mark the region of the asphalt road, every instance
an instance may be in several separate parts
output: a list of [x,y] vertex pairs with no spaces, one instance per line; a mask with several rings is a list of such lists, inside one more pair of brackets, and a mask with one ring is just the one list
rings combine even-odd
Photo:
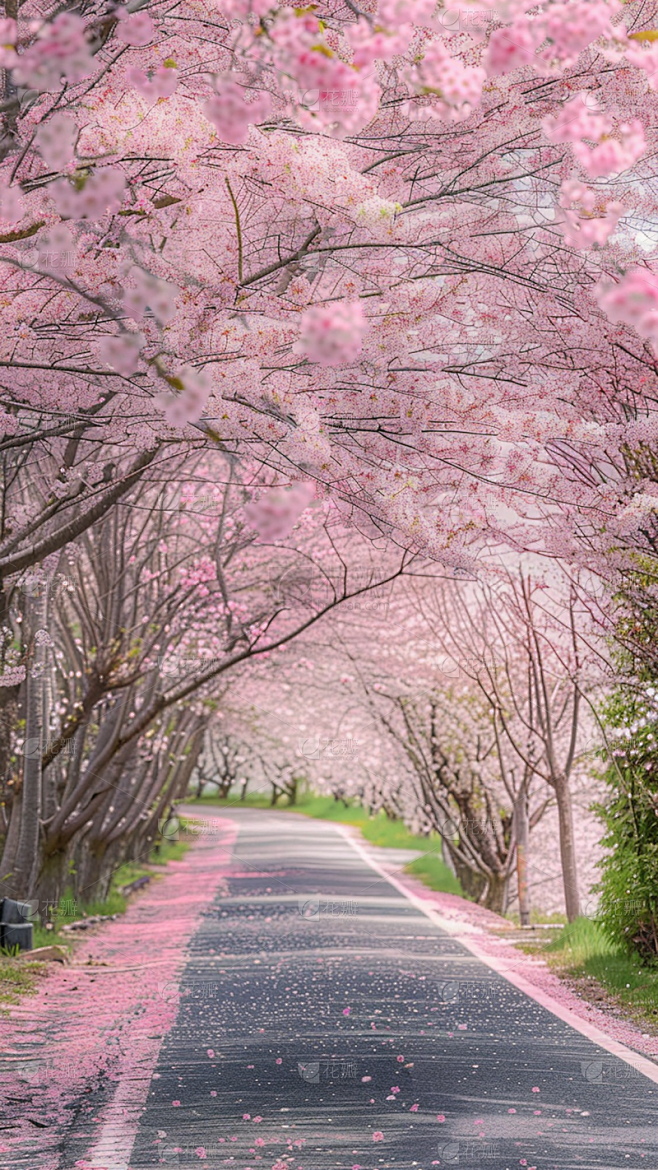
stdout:
[[179,998],[178,1018],[163,1045],[129,1164],[132,1170],[154,1167],[234,1167],[238,1170],[367,1170],[458,1165],[465,1168],[568,1170],[658,1166],[658,1085],[597,1046],[497,975],[433,923],[369,866],[335,826],[292,815],[220,810],[240,824],[228,894],[208,905],[181,982],[163,991]]

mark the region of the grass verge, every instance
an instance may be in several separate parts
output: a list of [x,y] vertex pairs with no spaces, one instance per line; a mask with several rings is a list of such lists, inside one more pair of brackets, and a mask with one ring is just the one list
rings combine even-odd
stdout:
[[[586,917],[564,926],[553,939],[544,943],[540,953],[557,975],[571,983],[576,991],[590,1003],[603,1008],[616,1008],[625,1018],[655,1034],[658,1018],[658,968],[642,966],[639,959],[630,955],[610,940],[598,924]],[[533,953],[538,953],[537,948],[532,946]]]
[[[300,798],[294,806],[278,804],[272,809],[298,813],[314,818],[352,825],[358,828],[365,839],[376,847],[416,850],[425,854],[405,866],[405,871],[415,876],[433,890],[465,896],[458,880],[441,858],[442,847],[440,835],[433,833],[428,836],[418,836],[411,833],[402,821],[389,818],[382,812],[372,817],[364,807],[352,802],[345,803],[330,796],[309,795]],[[195,804],[234,807],[244,806],[258,808],[272,808],[270,801],[266,796],[247,796],[243,802],[230,797],[223,799],[210,795],[191,801]]]

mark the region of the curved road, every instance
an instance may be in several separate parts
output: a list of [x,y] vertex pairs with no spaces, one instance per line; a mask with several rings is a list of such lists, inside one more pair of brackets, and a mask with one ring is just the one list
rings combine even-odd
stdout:
[[181,999],[176,1023],[165,1039],[129,1163],[132,1170],[161,1166],[253,1170],[372,1170],[455,1166],[496,1170],[595,1170],[658,1166],[658,1085],[624,1060],[613,1057],[492,971],[429,919],[373,868],[335,825],[279,813],[218,809],[240,825],[227,894],[208,905],[180,985],[169,990]]

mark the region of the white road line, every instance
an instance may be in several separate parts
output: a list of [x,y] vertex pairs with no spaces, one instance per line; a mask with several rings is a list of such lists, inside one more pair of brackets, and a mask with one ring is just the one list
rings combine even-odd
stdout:
[[658,1084],[658,1065],[643,1055],[635,1052],[620,1042],[608,1037],[599,1027],[583,1019],[570,1009],[562,1005],[548,993],[534,985],[512,969],[504,959],[498,959],[488,955],[471,939],[459,933],[464,929],[443,918],[437,911],[426,905],[424,901],[386,871],[370,857],[359,841],[352,836],[347,826],[335,825],[336,830],[351,843],[353,847],[366,863],[403,894],[406,899],[441,929],[454,937],[459,936],[460,943],[485,965],[499,974],[507,981],[582,1035],[612,1055],[623,1061],[653,1082]]

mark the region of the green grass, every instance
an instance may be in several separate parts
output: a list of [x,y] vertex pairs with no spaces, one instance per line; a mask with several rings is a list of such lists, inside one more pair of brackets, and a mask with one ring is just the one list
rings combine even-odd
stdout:
[[[587,997],[587,983],[600,985],[610,999],[623,1009],[625,1015],[655,1032],[658,1021],[658,967],[642,966],[639,959],[630,955],[613,943],[597,923],[587,918],[580,918],[560,931],[558,936],[545,944],[541,953],[556,973],[578,980],[585,985],[583,993]],[[601,997],[593,994],[593,1000]]]
[[[156,864],[163,865],[173,861],[180,861],[190,848],[190,840],[181,839],[177,841],[173,841],[163,840],[158,847],[157,845],[153,850],[149,859],[149,864]],[[185,831],[186,824],[185,820],[181,818],[181,828]]]
[[[560,912],[547,912],[532,906],[530,913],[530,925],[554,925],[557,927],[562,924],[566,924],[567,920],[566,915]],[[504,916],[519,927],[520,919],[518,912],[510,912]]]
[[21,996],[36,993],[38,978],[46,972],[47,964],[41,962],[16,960],[6,956],[0,955],[0,1015],[6,1015],[8,1011],[8,1006],[19,1002]]
[[[366,809],[354,802],[346,804],[331,797],[308,794],[301,797],[294,806],[282,803],[273,807],[315,818],[352,825],[358,828],[365,839],[375,846],[387,848],[418,850],[427,855],[410,863],[404,870],[417,877],[432,890],[465,896],[459,882],[441,858],[441,836],[434,833],[427,836],[418,836],[411,833],[401,820],[391,820],[383,811],[372,817]],[[200,804],[238,807],[242,804],[250,807],[271,808],[269,797],[247,794],[244,803],[233,797],[221,799],[211,795],[192,801]]]
[[438,855],[431,854],[418,858],[405,867],[406,872],[416,877],[432,890],[454,894],[466,897],[457,878]]
[[[230,806],[238,807],[243,806],[259,808],[268,808],[272,805],[269,796],[265,795],[250,794],[248,792],[244,800],[240,800],[239,795],[232,795],[227,798],[221,798],[213,794],[205,794],[201,797],[189,796],[184,803],[219,806],[225,807]],[[278,809],[287,805],[285,799],[282,804],[277,804]]]
[[546,951],[548,955],[560,956],[562,961],[569,969],[578,970],[582,969],[587,973],[595,973],[588,970],[587,965],[592,962],[598,962],[615,954],[618,950],[593,919],[581,918],[572,923],[567,923],[558,937],[547,944]]

